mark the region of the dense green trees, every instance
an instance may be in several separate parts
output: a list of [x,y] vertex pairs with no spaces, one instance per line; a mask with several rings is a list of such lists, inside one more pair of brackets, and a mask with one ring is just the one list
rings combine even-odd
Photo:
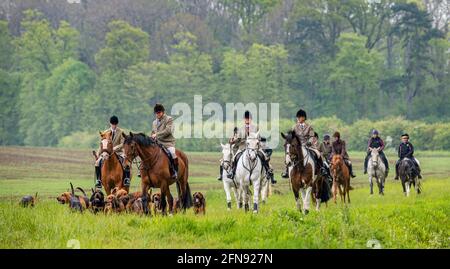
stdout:
[[[98,1],[84,0],[80,5],[26,0],[20,5],[0,5],[0,109],[2,117],[0,144],[19,144],[41,146],[89,145],[94,140],[96,131],[108,127],[107,120],[113,114],[119,116],[122,126],[132,130],[149,132],[152,119],[152,106],[157,102],[163,102],[168,109],[177,101],[192,104],[194,95],[202,95],[204,103],[280,103],[282,121],[290,125],[297,109],[302,106],[312,118],[338,128],[353,126],[356,133],[350,140],[353,145],[362,145],[357,139],[368,133],[367,126],[386,117],[401,116],[409,120],[423,119],[439,130],[428,132],[442,139],[449,136],[442,121],[450,121],[450,41],[448,8],[440,1],[370,0],[256,0],[142,1],[120,0]],[[211,146],[200,141],[182,141],[180,145],[204,150]],[[429,148],[443,148],[436,144]],[[326,132],[325,127],[319,127],[320,131]]]

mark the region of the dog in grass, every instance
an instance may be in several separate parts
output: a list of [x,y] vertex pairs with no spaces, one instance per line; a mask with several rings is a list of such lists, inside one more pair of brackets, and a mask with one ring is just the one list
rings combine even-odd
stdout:
[[201,214],[203,214],[203,216],[206,212],[206,203],[204,195],[200,192],[195,192],[193,195],[194,212],[196,215]]
[[55,199],[61,204],[68,204],[71,209],[82,212],[84,210],[89,209],[90,205],[89,199],[86,195],[86,194],[82,188],[78,187],[76,189],[82,192],[83,196],[76,195],[73,186],[73,185],[70,181],[71,192],[68,191],[63,193]]
[[34,207],[37,201],[37,197],[38,193],[36,192],[34,197],[30,195],[25,196],[21,198],[20,205],[23,207]]
[[94,190],[95,189],[91,188],[92,194],[90,198],[91,209],[93,213],[103,212],[104,211],[105,203],[105,199],[104,195],[102,191],[98,189]]

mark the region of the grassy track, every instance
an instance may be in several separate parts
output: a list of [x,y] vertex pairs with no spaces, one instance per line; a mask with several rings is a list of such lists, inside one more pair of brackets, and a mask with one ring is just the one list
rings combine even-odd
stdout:
[[[367,178],[361,172],[363,153],[351,153],[358,177],[351,182],[357,188],[351,192],[352,205],[346,207],[330,203],[319,212],[312,211],[307,217],[296,212],[293,196],[285,179],[279,179],[279,183],[274,187],[277,191],[262,208],[259,216],[236,210],[227,213],[221,183],[215,180],[219,154],[209,153],[189,153],[191,168],[191,190],[205,192],[207,199],[207,216],[195,216],[191,210],[185,215],[176,215],[172,217],[141,217],[127,214],[110,216],[70,213],[67,207],[57,204],[55,198],[57,194],[67,189],[69,181],[86,189],[92,185],[92,161],[88,150],[69,150],[41,148],[0,147],[0,248],[66,248],[67,240],[78,239],[82,248],[366,248],[367,240],[377,239],[383,248],[450,248],[450,165],[450,152],[426,152],[417,154],[422,163],[424,172],[423,193],[419,197],[415,194],[407,198],[402,195],[400,183],[388,178],[385,197],[368,196]],[[23,209],[18,206],[19,196],[39,192],[40,199],[35,209]],[[282,167],[282,154],[275,154],[273,162],[278,175]],[[137,190],[140,183],[135,179],[132,183],[132,189]],[[392,165],[396,156],[388,153]]]

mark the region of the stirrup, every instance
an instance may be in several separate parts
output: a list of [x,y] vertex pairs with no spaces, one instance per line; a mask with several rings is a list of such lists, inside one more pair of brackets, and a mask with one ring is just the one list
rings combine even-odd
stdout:
[[102,184],[101,180],[98,180],[97,178],[95,185],[95,187],[101,189],[102,188]]
[[125,187],[129,187],[131,182],[130,178],[125,178],[124,181],[124,183],[123,183]]

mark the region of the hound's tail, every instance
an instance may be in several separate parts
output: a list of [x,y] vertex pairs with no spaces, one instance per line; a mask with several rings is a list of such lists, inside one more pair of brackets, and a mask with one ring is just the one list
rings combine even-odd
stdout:
[[72,195],[75,195],[73,186],[71,182],[70,183]]

